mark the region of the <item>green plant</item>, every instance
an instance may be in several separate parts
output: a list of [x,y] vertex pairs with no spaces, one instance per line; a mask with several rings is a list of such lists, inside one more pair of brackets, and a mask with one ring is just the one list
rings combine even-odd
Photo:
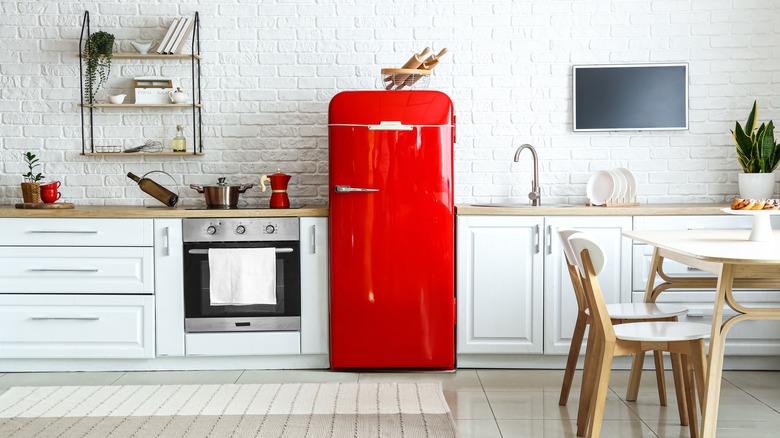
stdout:
[[86,64],[86,71],[84,96],[88,103],[93,104],[95,95],[98,90],[107,80],[110,72],[114,41],[115,39],[114,35],[102,31],[98,31],[89,35],[86,41],[84,49],[84,53]]
[[40,164],[37,164],[39,160],[37,159],[35,155],[30,152],[26,152],[23,156],[27,165],[29,169],[27,173],[22,175],[25,179],[25,182],[33,183],[39,181],[45,177],[40,173],[34,174],[33,172],[34,168],[40,166]]
[[745,173],[772,173],[780,163],[780,147],[774,138],[774,126],[772,120],[755,128],[757,116],[757,102],[755,102],[743,129],[738,121],[734,131],[732,131],[736,145],[738,160]]

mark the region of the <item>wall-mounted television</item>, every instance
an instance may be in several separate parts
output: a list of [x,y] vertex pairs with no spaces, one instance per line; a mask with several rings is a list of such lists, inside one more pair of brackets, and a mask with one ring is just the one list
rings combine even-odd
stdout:
[[688,130],[688,65],[684,63],[672,64],[573,65],[573,131],[673,130]]

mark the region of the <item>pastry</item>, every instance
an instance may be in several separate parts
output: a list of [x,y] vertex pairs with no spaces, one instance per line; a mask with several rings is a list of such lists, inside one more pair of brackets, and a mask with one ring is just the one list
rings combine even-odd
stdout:
[[755,206],[756,200],[752,199],[747,199],[737,198],[732,204],[731,208],[734,210],[750,210]]

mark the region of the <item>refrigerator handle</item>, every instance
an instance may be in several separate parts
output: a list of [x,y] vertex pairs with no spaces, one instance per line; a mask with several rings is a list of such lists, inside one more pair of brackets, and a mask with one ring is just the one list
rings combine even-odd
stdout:
[[377,125],[368,125],[368,131],[382,130],[403,131],[410,131],[414,129],[414,127],[409,125],[404,125],[399,121],[382,121]]
[[378,192],[379,190],[378,189],[368,188],[353,188],[349,186],[341,185],[335,185],[334,188],[334,192],[338,193],[357,192]]

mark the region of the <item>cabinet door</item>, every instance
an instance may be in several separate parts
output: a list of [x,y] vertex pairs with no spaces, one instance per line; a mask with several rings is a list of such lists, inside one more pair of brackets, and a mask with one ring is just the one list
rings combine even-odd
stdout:
[[458,353],[499,354],[542,353],[542,244],[541,229],[543,220],[539,217],[475,216],[459,216],[457,220],[457,315],[457,341]]
[[328,304],[329,300],[328,289],[328,219],[317,217],[302,217],[300,221],[301,276],[301,354],[328,354]]
[[568,354],[569,348],[577,313],[577,306],[570,278],[567,270],[560,240],[556,232],[557,227],[573,228],[592,234],[605,249],[607,260],[607,267],[598,277],[606,303],[631,302],[631,240],[621,236],[623,231],[631,230],[632,221],[630,217],[596,217],[564,216],[546,218],[545,227],[544,312],[545,354]]
[[155,283],[155,294],[157,307],[156,320],[157,356],[184,356],[184,314],[183,291],[183,268],[182,223],[181,219],[155,219],[154,225]]

